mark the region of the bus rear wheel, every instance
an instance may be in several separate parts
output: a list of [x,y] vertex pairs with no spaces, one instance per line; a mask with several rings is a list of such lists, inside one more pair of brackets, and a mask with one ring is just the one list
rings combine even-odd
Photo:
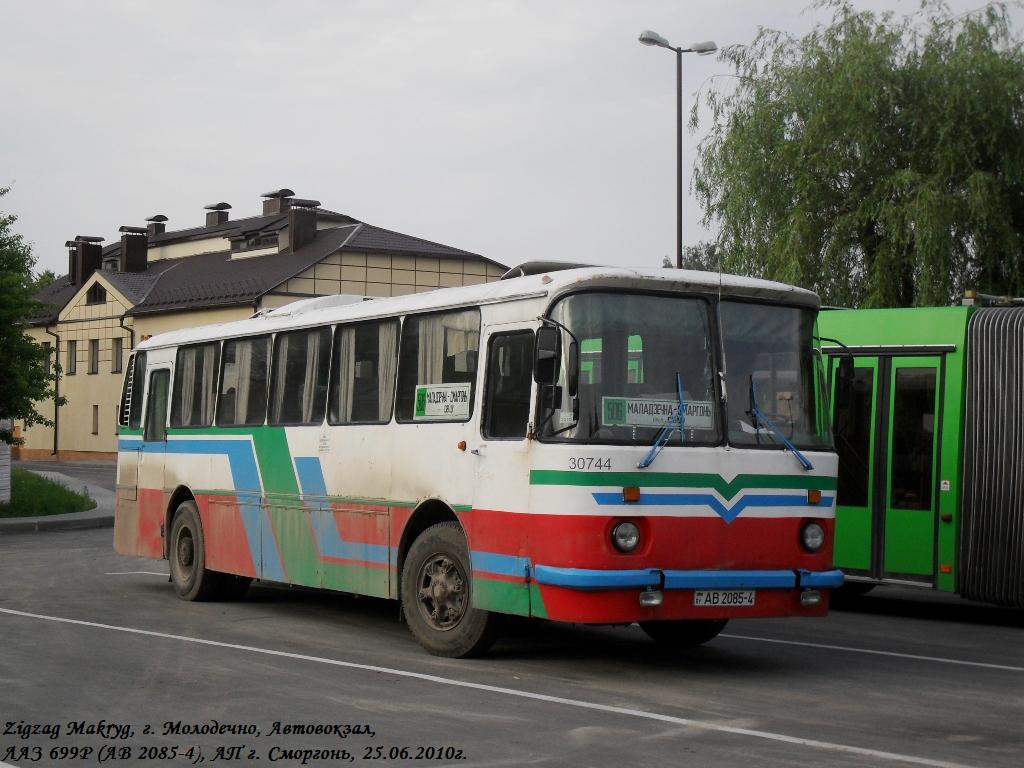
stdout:
[[653,640],[658,644],[667,647],[692,647],[701,645],[715,638],[724,628],[728,622],[727,618],[717,620],[677,620],[645,621],[639,622],[641,629]]
[[493,643],[497,635],[499,617],[487,611],[472,608],[471,572],[465,536],[457,523],[447,522],[430,526],[414,541],[406,557],[402,573],[402,608],[408,627],[417,641],[432,654],[452,658],[463,658],[481,654]]
[[194,501],[186,501],[179,505],[172,522],[168,556],[171,578],[178,596],[188,601],[203,601],[223,599],[240,599],[248,589],[251,579],[209,570],[205,565],[205,541],[198,509]]

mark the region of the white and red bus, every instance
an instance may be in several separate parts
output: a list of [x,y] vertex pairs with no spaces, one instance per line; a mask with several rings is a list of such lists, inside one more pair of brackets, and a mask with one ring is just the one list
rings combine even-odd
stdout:
[[303,301],[241,321],[162,334],[140,343],[126,373],[120,421],[115,542],[119,553],[168,559],[175,590],[185,600],[241,597],[253,579],[397,599],[414,637],[435,655],[464,656],[482,652],[496,636],[503,613],[596,624],[638,623],[656,642],[683,645],[709,641],[733,617],[822,616],[830,590],[843,582],[831,561],[837,466],[814,331],[819,299],[811,292],[776,283],[693,271],[554,267],[542,265],[494,283],[369,301],[336,296]]

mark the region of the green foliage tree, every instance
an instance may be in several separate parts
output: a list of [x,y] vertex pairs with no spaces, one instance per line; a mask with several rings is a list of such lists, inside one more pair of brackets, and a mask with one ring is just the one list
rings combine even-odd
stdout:
[[36,275],[33,282],[34,291],[38,291],[50,285],[56,281],[57,277],[56,273],[49,269],[46,269]]
[[[0,326],[0,417],[22,420],[28,425],[41,423],[53,426],[52,422],[39,414],[35,407],[37,401],[54,399],[54,387],[58,373],[56,362],[51,366],[48,362],[48,351],[24,333],[25,321],[42,313],[43,306],[34,299],[36,287],[32,272],[34,264],[30,246],[12,228],[17,216],[0,213]],[[12,444],[16,443],[11,430],[0,429],[0,441]],[[0,188],[1,199],[9,188]]]
[[[800,38],[761,28],[751,45],[727,47],[720,56],[735,68],[736,77],[717,79],[698,99],[709,106],[713,121],[699,151],[693,184],[708,223],[721,225],[717,243],[725,270],[798,284],[816,290],[827,304],[854,306],[948,305],[968,287],[995,294],[1024,295],[1024,54],[1011,31],[1005,6],[998,2],[956,17],[938,0],[925,0],[919,12],[903,17],[857,11],[845,0],[824,0],[814,6],[832,11],[832,20]],[[699,124],[695,105],[690,126]]]

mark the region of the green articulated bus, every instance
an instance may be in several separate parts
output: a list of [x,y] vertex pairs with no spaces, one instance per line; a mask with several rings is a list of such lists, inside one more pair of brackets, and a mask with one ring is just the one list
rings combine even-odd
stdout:
[[1001,605],[1024,607],[1024,307],[961,307],[826,311],[818,317],[823,352],[829,356],[833,387],[837,386],[839,362],[850,354],[854,359],[853,380],[848,397],[837,397],[833,423],[839,462],[834,560],[854,589],[885,583],[918,585]]

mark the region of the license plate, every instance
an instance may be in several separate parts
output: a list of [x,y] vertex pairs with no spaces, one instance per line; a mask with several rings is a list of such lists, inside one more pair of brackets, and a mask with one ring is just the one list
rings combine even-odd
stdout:
[[697,590],[694,594],[694,607],[749,607],[755,605],[756,590]]

